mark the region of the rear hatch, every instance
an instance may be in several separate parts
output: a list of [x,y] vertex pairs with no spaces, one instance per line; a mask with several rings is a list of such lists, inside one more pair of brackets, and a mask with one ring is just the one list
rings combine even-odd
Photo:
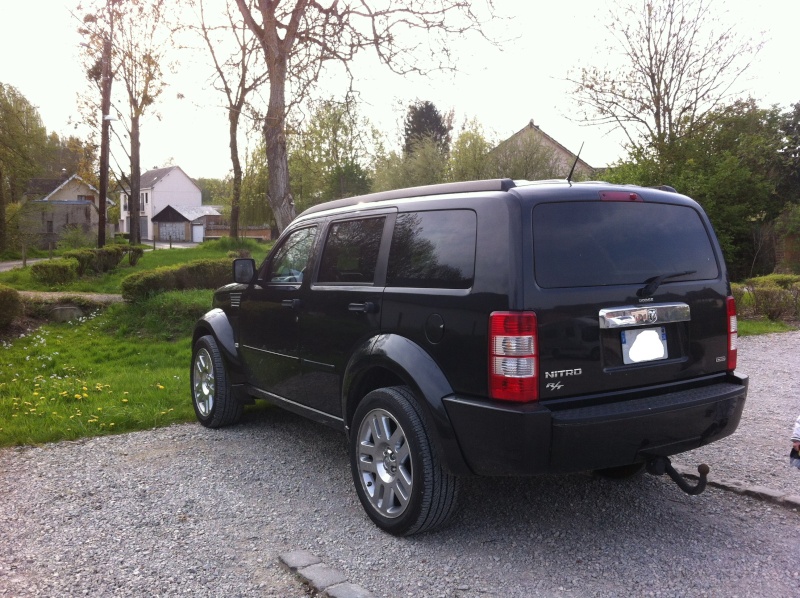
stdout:
[[676,193],[645,190],[635,192],[615,190],[591,192],[563,201],[542,201],[532,206],[531,219],[534,275],[526,287],[526,307],[538,314],[539,396],[543,402],[576,397],[615,400],[622,394],[632,398],[665,391],[671,386],[698,382],[727,369],[728,328],[727,307],[727,274],[711,225],[698,204]]

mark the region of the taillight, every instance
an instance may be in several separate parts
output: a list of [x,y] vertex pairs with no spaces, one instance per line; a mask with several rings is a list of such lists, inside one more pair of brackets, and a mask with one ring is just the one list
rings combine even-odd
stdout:
[[534,312],[493,312],[490,316],[489,355],[489,392],[491,397],[495,399],[522,402],[534,401],[538,399],[538,379],[537,320]]
[[734,371],[737,365],[737,349],[738,329],[737,312],[734,298],[730,295],[727,299],[727,334],[728,338],[727,359],[727,367],[728,371]]

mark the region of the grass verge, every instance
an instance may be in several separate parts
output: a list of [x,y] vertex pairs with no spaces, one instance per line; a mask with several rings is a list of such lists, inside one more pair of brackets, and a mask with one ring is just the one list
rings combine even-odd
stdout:
[[0,446],[27,445],[152,428],[192,420],[194,415],[189,396],[190,335],[195,320],[210,307],[210,290],[165,294],[137,305],[117,304],[73,323],[45,325],[26,336],[0,345]]

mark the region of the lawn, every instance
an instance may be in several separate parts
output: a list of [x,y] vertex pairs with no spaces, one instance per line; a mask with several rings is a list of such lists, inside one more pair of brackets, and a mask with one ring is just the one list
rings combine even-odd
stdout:
[[161,295],[137,305],[117,304],[71,323],[44,325],[26,336],[0,345],[0,446],[33,444],[145,429],[193,419],[189,388],[190,334],[195,320],[210,307],[211,291],[191,291]]
[[[119,293],[121,281],[130,274],[163,266],[170,266],[194,260],[226,257],[229,252],[240,247],[234,245],[228,240],[207,242],[192,248],[147,250],[135,266],[130,266],[126,256],[117,269],[104,275],[88,276],[65,285],[48,286],[31,279],[30,268],[12,270],[8,272],[0,272],[0,285],[4,285],[20,290],[89,292],[102,293]],[[271,245],[257,243],[251,240],[243,245],[259,263],[263,259]]]

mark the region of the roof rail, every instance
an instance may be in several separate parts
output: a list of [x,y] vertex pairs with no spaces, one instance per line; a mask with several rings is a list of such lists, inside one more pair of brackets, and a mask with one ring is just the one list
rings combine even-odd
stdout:
[[516,186],[513,180],[506,178],[504,179],[494,179],[437,184],[386,191],[336,200],[313,206],[305,210],[301,215],[309,214],[331,209],[366,203],[388,200],[445,194],[492,191],[507,191]]

